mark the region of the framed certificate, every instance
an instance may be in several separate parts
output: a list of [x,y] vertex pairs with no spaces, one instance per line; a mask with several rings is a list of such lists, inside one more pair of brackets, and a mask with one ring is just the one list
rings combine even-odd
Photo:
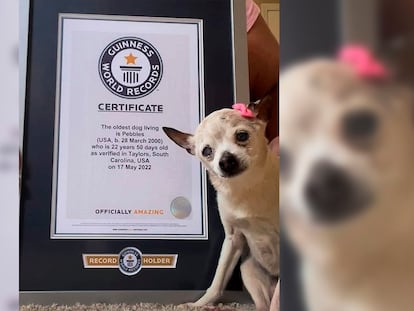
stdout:
[[172,124],[180,128],[194,129],[204,116],[205,101],[204,92],[203,21],[199,19],[144,17],[79,14],[59,14],[59,22],[56,91],[53,187],[51,238],[108,238],[207,239],[206,176],[199,163],[177,148],[164,134],[161,127]]
[[[202,118],[215,110],[249,100],[245,11],[245,0],[29,0],[29,9],[21,203],[20,260],[21,303],[48,303],[52,292],[64,292],[82,302],[73,292],[105,291],[104,301],[111,290],[124,291],[177,291],[189,293],[205,290],[213,277],[223,237],[223,231],[217,209],[215,193],[199,162],[169,140],[162,130],[163,126],[178,128],[191,134]],[[230,290],[242,290],[241,281],[236,277],[229,285]],[[31,299],[33,293],[46,300]],[[170,296],[181,302],[180,295]],[[181,301],[194,300],[191,295]]]

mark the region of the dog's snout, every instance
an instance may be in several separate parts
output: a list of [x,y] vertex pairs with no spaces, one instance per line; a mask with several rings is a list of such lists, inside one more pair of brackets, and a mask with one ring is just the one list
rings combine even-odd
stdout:
[[236,174],[240,171],[240,164],[236,156],[229,152],[224,152],[221,157],[219,161],[219,166],[223,173],[228,176],[232,176]]
[[317,164],[312,169],[307,183],[305,187],[305,198],[308,203],[312,213],[318,220],[332,222],[341,220],[351,215],[363,205],[364,200],[361,200],[362,196],[360,190],[355,185],[355,183],[346,171],[328,162],[324,161]]

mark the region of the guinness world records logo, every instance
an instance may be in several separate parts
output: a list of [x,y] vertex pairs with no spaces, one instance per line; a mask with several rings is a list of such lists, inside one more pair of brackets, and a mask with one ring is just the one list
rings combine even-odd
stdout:
[[141,269],[142,267],[142,254],[137,248],[133,247],[125,247],[119,254],[119,259],[118,257],[119,266],[119,270],[124,274],[130,276],[137,274]]
[[163,66],[161,57],[159,53],[152,44],[142,39],[135,37],[122,37],[110,43],[103,51],[99,60],[99,74],[102,82],[109,91],[118,96],[123,98],[132,99],[140,98],[148,95],[155,90],[161,81],[163,70]]

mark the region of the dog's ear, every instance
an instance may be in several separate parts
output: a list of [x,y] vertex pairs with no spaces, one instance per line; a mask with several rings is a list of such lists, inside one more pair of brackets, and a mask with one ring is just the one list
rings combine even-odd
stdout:
[[277,103],[276,99],[274,94],[270,93],[271,94],[267,95],[262,99],[255,102],[250,103],[248,106],[249,109],[253,111],[256,115],[257,118],[265,122],[267,122],[271,119],[273,110]]
[[179,146],[185,149],[189,153],[193,155],[195,154],[195,147],[193,141],[193,135],[181,132],[175,129],[167,127],[162,128],[166,135]]

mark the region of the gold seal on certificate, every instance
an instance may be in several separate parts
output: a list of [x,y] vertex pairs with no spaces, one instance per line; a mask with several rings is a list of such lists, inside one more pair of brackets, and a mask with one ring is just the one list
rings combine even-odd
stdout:
[[171,147],[171,142],[164,136],[161,127],[171,125],[192,131],[204,116],[203,29],[202,21],[197,19],[92,15],[81,14],[60,14],[58,52],[52,214],[51,238],[176,239],[207,239],[206,176],[197,161],[189,161],[185,154]]

